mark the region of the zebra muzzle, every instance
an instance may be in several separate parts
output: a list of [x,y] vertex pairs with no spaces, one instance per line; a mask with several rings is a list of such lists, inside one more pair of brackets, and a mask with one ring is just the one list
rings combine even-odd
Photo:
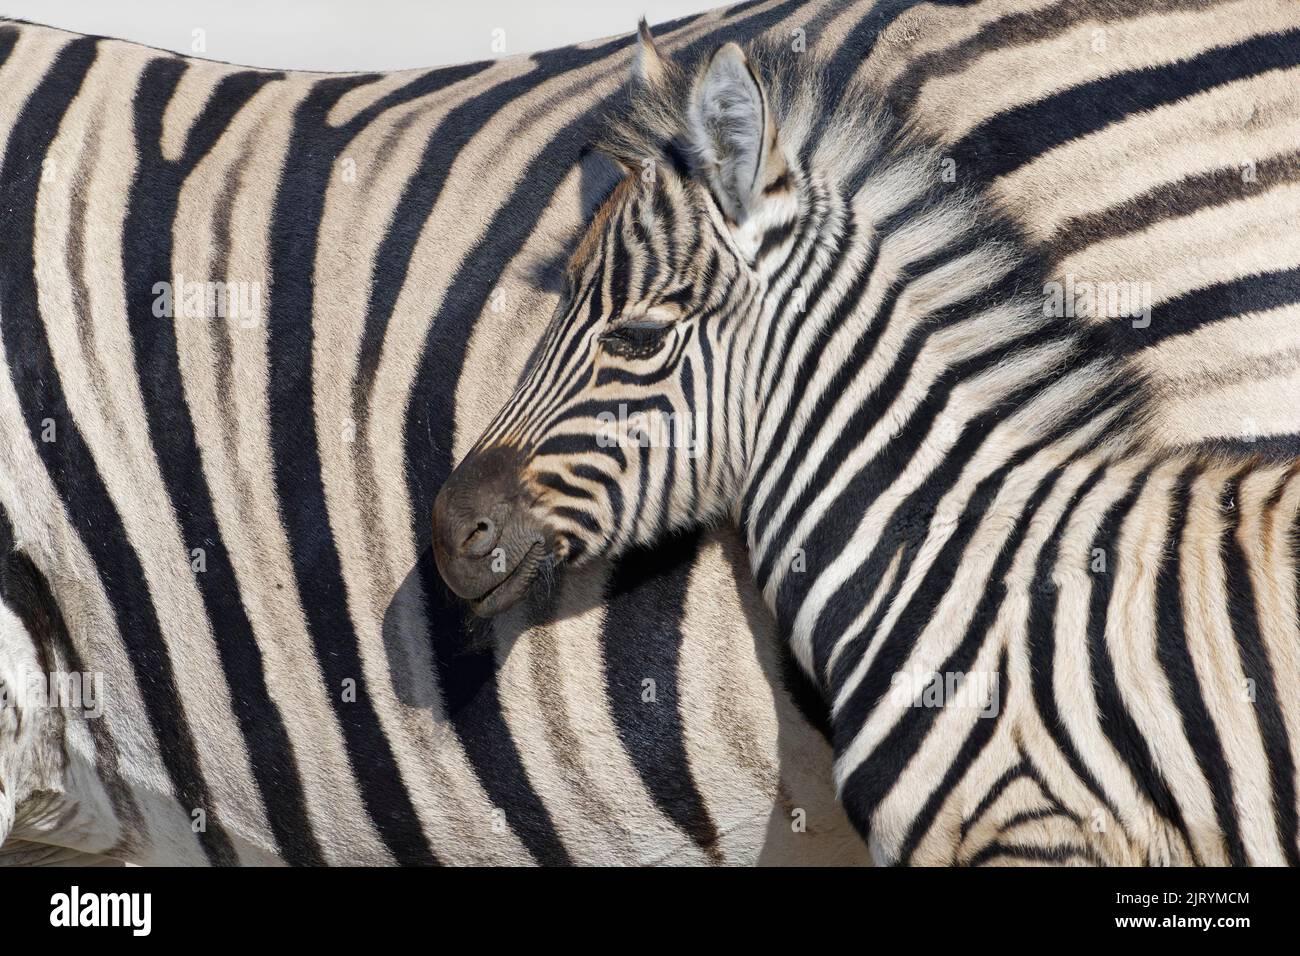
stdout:
[[549,559],[548,534],[532,514],[520,478],[521,456],[513,449],[498,447],[472,453],[456,468],[439,493],[433,507],[433,551],[439,571],[451,591],[468,602],[477,615],[490,616],[507,609],[524,597]]

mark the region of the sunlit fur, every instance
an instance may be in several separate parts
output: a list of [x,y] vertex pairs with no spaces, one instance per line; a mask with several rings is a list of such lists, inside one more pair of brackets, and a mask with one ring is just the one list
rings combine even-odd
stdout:
[[[50,226],[32,252],[54,294],[40,298],[54,352],[42,364],[21,334],[0,371],[0,525],[7,510],[19,542],[44,571],[86,665],[108,672],[113,706],[101,721],[68,723],[67,752],[84,757],[49,777],[11,775],[12,741],[0,730],[0,788],[22,808],[27,789],[106,810],[97,828],[62,811],[51,840],[164,863],[205,859],[190,819],[192,782],[205,779],[223,812],[208,818],[237,836],[243,859],[262,860],[277,828],[307,832],[258,790],[243,751],[281,787],[294,778],[256,748],[277,710],[257,705],[246,684],[226,685],[208,646],[229,641],[231,609],[246,608],[276,704],[298,757],[313,829],[333,861],[379,863],[390,859],[359,789],[388,798],[407,790],[443,862],[553,862],[557,845],[583,863],[705,860],[695,811],[669,819],[652,798],[659,783],[687,810],[696,783],[728,861],[819,860],[850,844],[830,807],[817,803],[824,755],[770,674],[776,666],[761,603],[748,579],[737,590],[731,529],[721,529],[674,572],[625,592],[645,567],[662,568],[664,551],[585,568],[559,588],[556,624],[538,623],[534,607],[496,621],[503,636],[495,680],[481,655],[460,655],[459,631],[439,621],[426,633],[424,588],[401,577],[427,543],[427,505],[450,464],[431,467],[428,455],[458,460],[514,388],[515,376],[553,305],[552,259],[589,211],[597,164],[568,165],[597,108],[626,79],[628,50],[621,41],[502,59],[458,84],[404,97],[425,74],[285,77],[246,104],[185,180],[173,267],[198,277],[226,244],[238,252],[233,267],[248,278],[270,278],[268,258],[282,242],[315,268],[313,367],[281,364],[285,346],[298,347],[308,322],[284,322],[283,335],[235,334],[234,388],[223,387],[207,323],[183,323],[177,345],[139,353],[132,344],[162,328],[154,318],[129,319],[146,301],[122,294],[123,267],[136,259],[104,254],[135,206],[123,181],[138,158],[162,148],[173,159],[220,102],[235,68],[183,58],[185,79],[170,97],[142,68],[176,58],[102,39],[75,110],[42,111],[46,129],[58,127],[39,185],[41,218]],[[1300,18],[1294,1],[1118,4],[1114,0],[758,3],[688,19],[660,37],[665,47],[710,49],[727,37],[799,32],[939,136],[959,178],[972,183],[981,173],[969,159],[1004,159],[992,185],[1067,273],[1100,279],[1119,268],[1155,283],[1158,335],[1131,334],[1131,347],[1166,389],[1159,407],[1163,435],[1174,444],[1260,436],[1251,447],[1296,447],[1298,373],[1295,217],[1297,67],[1285,65]],[[369,673],[388,668],[360,700],[373,700],[389,744],[402,756],[402,778],[372,773],[368,761],[380,736],[350,753],[338,727],[360,718],[320,673],[348,647],[358,646]],[[2,134],[50,73],[72,73],[77,36],[30,25],[4,68]],[[221,543],[240,577],[205,614],[196,593],[222,580],[219,563],[194,576],[182,524],[198,514],[195,476],[210,475]],[[275,188],[311,176],[305,157],[335,157],[315,245],[284,229],[274,243]],[[1262,472],[1220,520],[1235,541],[1271,516],[1274,535],[1289,534],[1283,494],[1271,510]],[[623,691],[660,663],[634,656],[666,638],[683,695],[653,709]],[[1278,628],[1292,604],[1283,582],[1258,591],[1276,688],[1296,687]],[[964,831],[996,832],[1009,807],[1027,802],[1033,766],[983,780],[1002,797]],[[169,683],[151,658],[137,687],[131,647],[151,656],[166,646],[176,669],[179,707],[152,726],[141,704]],[[88,287],[95,310],[67,310],[73,273],[63,266],[84,226]],[[1158,665],[1142,652],[1116,658],[1132,700],[1150,696]],[[290,136],[291,120],[355,126],[346,150]],[[169,774],[159,755],[198,727],[199,772]],[[396,304],[380,355],[362,339],[368,301]],[[123,643],[114,616],[157,609],[161,628],[134,645]],[[287,470],[269,491],[277,457],[320,436],[318,469]],[[56,442],[41,443],[42,420],[60,381],[69,405]],[[284,533],[314,484],[330,490],[317,522]],[[157,391],[150,354],[177,367],[185,400]],[[338,557],[342,574],[294,576],[293,556]],[[186,462],[183,481],[161,490],[139,463]],[[1091,670],[1073,674],[1066,718],[1089,705]],[[228,244],[219,235],[228,174],[241,171]],[[93,441],[94,466],[69,458],[68,423]],[[401,644],[379,623],[396,589],[403,607]],[[1061,820],[1021,822],[1003,841],[1043,845],[1029,834]],[[268,394],[269,380],[305,397],[306,413]],[[429,660],[429,647],[456,645],[453,670]],[[808,832],[768,823],[807,809]],[[642,715],[680,712],[683,723],[646,727]],[[1278,712],[1294,735],[1294,695],[1284,695]],[[409,234],[415,257],[393,256],[390,241]],[[109,499],[128,520],[106,533]],[[0,611],[0,641],[22,635]],[[330,613],[327,594],[347,595],[346,612]],[[1176,768],[1186,752],[1152,744]],[[175,428],[175,415],[194,414],[196,432]],[[103,480],[98,497],[75,477]],[[159,243],[174,230],[149,220]]]
[[[511,443],[526,454],[539,517],[556,530],[559,555],[576,560],[727,514],[741,525],[757,582],[796,656],[831,704],[838,793],[880,862],[1237,863],[1297,862],[1296,709],[1289,693],[1300,676],[1294,538],[1300,483],[1293,465],[1170,454],[1151,431],[1155,392],[1111,340],[1114,325],[1044,309],[1044,271],[999,209],[944,179],[942,158],[877,111],[865,89],[826,89],[814,64],[755,51],[750,62],[767,87],[778,151],[760,177],[773,189],[739,218],[706,151],[691,145],[690,79],[660,70],[660,85],[634,91],[630,117],[609,139],[630,174],[602,209],[573,261],[571,285],[533,370],[480,444]],[[697,415],[704,439],[694,464],[674,450],[597,449],[594,414],[622,403]],[[627,319],[655,311],[682,288],[663,347],[630,358],[600,344]],[[935,673],[976,693],[978,706],[928,702]],[[639,157],[653,159],[653,181],[639,180]]]
[[[611,563],[564,583],[545,616],[522,607],[468,633],[429,561],[428,508],[452,464],[509,394],[554,302],[526,265],[566,243],[597,198],[584,170],[571,167],[597,107],[626,81],[627,39],[460,67],[368,75],[256,71],[34,25],[0,21],[0,503],[0,865],[62,862],[81,850],[139,864],[728,864],[862,862],[867,857],[830,788],[830,751],[783,681],[784,660],[732,535],[703,535],[633,559],[640,578]],[[159,318],[151,284],[178,277],[256,282],[266,311],[258,322]],[[694,17],[665,34],[666,43],[717,43],[806,23],[807,5],[770,13],[770,5]],[[89,720],[11,697],[32,671],[103,675],[103,716]],[[482,308],[480,289],[502,289],[509,309]],[[655,679],[660,707],[642,703],[640,681]],[[798,807],[807,829],[781,824]]]

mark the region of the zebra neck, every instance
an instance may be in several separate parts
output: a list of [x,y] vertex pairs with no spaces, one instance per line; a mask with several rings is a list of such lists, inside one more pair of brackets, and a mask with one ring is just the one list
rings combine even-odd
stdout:
[[[924,545],[949,525],[1012,514],[1019,504],[997,493],[1010,474],[1040,473],[1078,461],[1102,462],[1138,454],[1134,436],[1146,401],[1142,384],[1124,373],[1102,335],[1080,318],[1055,315],[1043,305],[1041,269],[995,212],[965,193],[900,194],[890,178],[906,180],[897,162],[867,176],[848,200],[828,195],[808,204],[818,237],[803,249],[796,237],[788,261],[797,281],[774,276],[767,327],[755,334],[764,351],[749,361],[755,370],[747,469],[738,510],[757,583],[805,671],[829,689],[839,649],[864,630],[882,627],[891,583],[899,582]],[[786,292],[794,284],[809,291],[806,304]]]

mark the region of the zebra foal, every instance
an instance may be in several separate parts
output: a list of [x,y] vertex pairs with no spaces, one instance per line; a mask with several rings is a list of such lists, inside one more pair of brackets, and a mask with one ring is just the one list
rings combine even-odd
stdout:
[[940,152],[890,117],[869,85],[842,82],[784,50],[723,45],[691,71],[660,57],[643,23],[630,107],[605,136],[604,148],[627,170],[572,257],[563,299],[523,381],[443,488],[433,508],[435,554],[445,581],[483,615],[517,603],[547,568],[613,555],[701,524],[732,520],[745,536],[754,577],[794,654],[830,706],[838,795],[878,861],[889,863],[1297,863],[1296,754],[1300,723],[1295,527],[1300,511],[1300,464],[1167,448],[1156,426],[1159,395],[1105,314],[1054,307],[1050,270],[999,202],[944,176]]

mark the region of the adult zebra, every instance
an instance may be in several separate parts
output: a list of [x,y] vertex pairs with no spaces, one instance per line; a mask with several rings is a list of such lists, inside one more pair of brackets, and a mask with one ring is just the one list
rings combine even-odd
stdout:
[[[491,63],[387,75],[325,76],[242,69],[25,24],[0,24],[0,547],[4,560],[0,666],[9,704],[29,673],[103,676],[103,717],[83,721],[27,698],[0,711],[0,839],[9,858],[49,860],[54,845],[147,863],[864,861],[865,855],[829,789],[829,752],[793,700],[752,592],[734,585],[735,546],[719,536],[682,542],[649,558],[654,582],[613,567],[562,589],[552,614],[518,615],[493,634],[465,635],[461,611],[441,598],[427,544],[427,512],[459,434],[509,391],[512,344],[549,294],[536,250],[566,242],[603,170],[576,171],[587,121],[622,81],[628,38]],[[669,32],[684,47],[805,23],[806,7],[766,3],[680,22]],[[229,309],[213,319],[206,296],[220,293]],[[479,309],[494,288],[507,307]]]
[[[1021,169],[996,132],[1033,143],[1062,134],[995,121],[955,150],[968,175],[959,183],[944,148],[902,128],[872,84],[844,79],[784,45],[751,56],[729,43],[686,72],[659,55],[643,23],[631,107],[605,134],[605,148],[627,170],[570,260],[566,292],[525,379],[440,492],[434,510],[434,549],[446,581],[485,615],[516,603],[542,568],[583,562],[729,516],[742,529],[757,583],[797,658],[830,706],[838,793],[880,862],[1300,863],[1296,762],[1300,755],[1300,459],[1284,437],[1269,448],[1185,441],[1160,420],[1172,368],[1157,359],[1196,351],[1217,319],[1258,320],[1262,305],[1294,319],[1296,190],[1284,181],[1260,188],[1251,169],[1294,163],[1291,144],[1262,143],[1248,157],[1200,154],[1192,194],[1172,191],[1088,218],[1038,248],[998,202]],[[1239,126],[1241,87],[1291,103],[1300,57],[1299,12],[1260,3],[1248,28],[1282,27],[1230,46],[1212,29],[1196,65],[1095,86],[1094,121],[1113,122],[1134,99],[1199,109],[1207,127]],[[1221,265],[1183,262],[1158,240],[1207,220],[1273,254],[1250,262],[1260,274],[1215,283]],[[1093,281],[1126,282],[1146,268],[1155,293],[1108,312]],[[1091,243],[1108,269],[1082,279],[1053,270]]]

